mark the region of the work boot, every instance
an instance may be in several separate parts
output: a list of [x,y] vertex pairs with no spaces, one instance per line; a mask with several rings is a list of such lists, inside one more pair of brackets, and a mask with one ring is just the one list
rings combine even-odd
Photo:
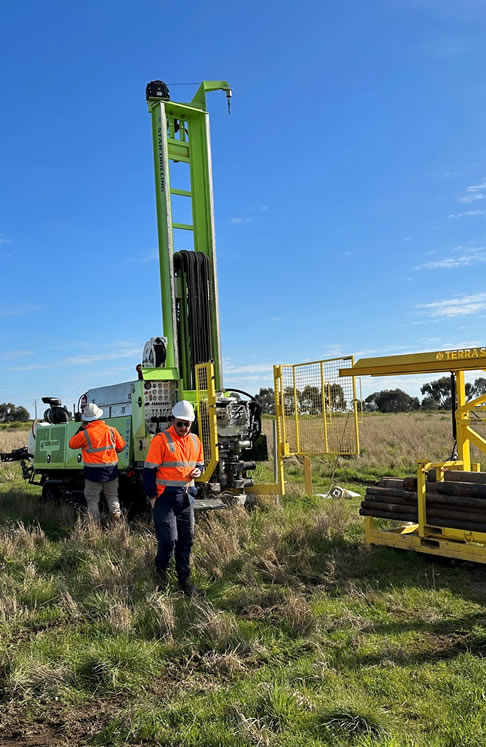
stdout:
[[185,596],[192,597],[202,597],[206,596],[206,592],[203,590],[198,588],[188,579],[179,580],[178,586]]
[[111,518],[112,523],[116,524],[120,522],[121,522],[122,518],[121,512],[116,512],[112,513],[110,518]]

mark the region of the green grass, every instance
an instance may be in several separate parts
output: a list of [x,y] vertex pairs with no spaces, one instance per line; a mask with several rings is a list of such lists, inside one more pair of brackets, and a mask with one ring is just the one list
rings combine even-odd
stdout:
[[[122,745],[239,746],[401,745],[483,745],[486,740],[486,616],[484,570],[481,566],[383,548],[365,551],[358,499],[337,501],[303,496],[301,462],[292,459],[294,493],[277,505],[261,503],[250,513],[242,509],[199,516],[193,558],[195,581],[207,590],[207,599],[185,600],[177,591],[174,577],[169,592],[158,592],[152,570],[155,543],[152,527],[141,523],[103,530],[87,526],[72,509],[39,504],[36,489],[23,485],[15,464],[2,467],[0,495],[0,732],[6,741],[36,744]],[[354,462],[314,459],[314,481],[324,493],[331,480],[344,487],[362,486],[363,473],[357,470],[356,482],[344,479]],[[390,474],[395,465],[382,459],[368,468]],[[268,465],[259,468],[263,476],[271,471]]]
[[0,431],[13,431],[11,430],[20,431],[29,431],[32,426],[32,421],[21,422],[17,422],[13,421],[14,422],[0,423]]

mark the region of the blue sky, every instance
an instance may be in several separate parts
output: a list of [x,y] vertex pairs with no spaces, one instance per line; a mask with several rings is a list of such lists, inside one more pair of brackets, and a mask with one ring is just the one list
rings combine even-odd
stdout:
[[[33,408],[33,400],[44,395],[59,396],[70,406],[88,388],[132,379],[146,339],[162,333],[150,121],[143,92],[149,79],[194,85],[170,87],[173,100],[189,100],[202,79],[227,79],[234,89],[231,117],[222,92],[208,96],[211,124],[222,342],[226,384],[254,392],[272,382],[272,365],[352,354],[362,357],[485,344],[486,286],[486,95],[485,0],[355,0],[332,3],[191,1],[171,5],[155,0],[121,3],[110,0],[2,0],[0,11],[0,65],[2,116],[0,120],[0,259],[3,279],[0,300],[0,399]],[[398,386],[415,395],[428,376],[363,380],[363,393]]]

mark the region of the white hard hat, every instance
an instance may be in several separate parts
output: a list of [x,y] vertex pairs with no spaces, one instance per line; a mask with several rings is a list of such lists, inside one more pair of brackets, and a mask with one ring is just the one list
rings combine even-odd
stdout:
[[178,418],[192,422],[195,420],[195,414],[194,409],[191,403],[185,400],[181,400],[175,404],[172,410],[173,417]]
[[99,419],[103,416],[103,410],[94,403],[90,401],[85,407],[82,416],[82,420],[89,422]]

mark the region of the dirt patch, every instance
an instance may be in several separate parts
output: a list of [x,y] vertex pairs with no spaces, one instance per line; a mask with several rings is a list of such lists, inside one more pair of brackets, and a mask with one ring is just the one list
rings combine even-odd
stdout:
[[31,709],[14,704],[8,704],[2,714],[0,729],[0,747],[11,747],[15,746],[36,747],[86,744],[97,734],[126,706],[126,702],[118,698],[107,699],[100,698],[76,707],[59,704],[36,704],[34,715]]

